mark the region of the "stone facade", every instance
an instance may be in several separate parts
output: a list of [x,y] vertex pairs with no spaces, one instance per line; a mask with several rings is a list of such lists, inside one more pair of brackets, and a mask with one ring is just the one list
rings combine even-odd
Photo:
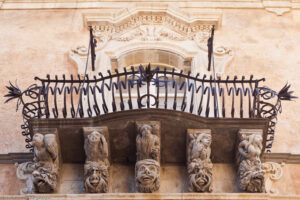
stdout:
[[[206,42],[210,25],[216,25],[215,46],[216,75],[220,77],[249,75],[254,74],[257,78],[266,77],[266,85],[272,85],[277,91],[288,80],[297,96],[300,90],[298,67],[300,60],[297,56],[300,51],[300,27],[300,1],[215,1],[159,2],[139,3],[123,1],[116,2],[108,0],[101,2],[72,1],[62,2],[40,2],[11,0],[7,1],[0,1],[0,38],[4,38],[0,46],[0,73],[3,77],[0,81],[0,95],[4,96],[7,91],[5,87],[9,81],[16,82],[23,90],[32,83],[35,76],[44,77],[48,74],[84,74],[88,43],[88,25],[94,26],[98,43],[97,50],[96,71],[104,72],[149,62],[162,66],[174,67],[178,71],[212,74],[207,69],[207,51]],[[93,166],[87,158],[86,165],[65,163],[60,166],[60,186],[48,189],[58,192],[51,197],[65,199],[71,198],[84,199],[83,195],[67,196],[58,194],[77,194],[87,192],[111,192],[106,197],[114,199],[120,198],[117,193],[132,193],[137,191],[136,183],[141,165],[154,165],[159,183],[148,190],[139,192],[155,192],[160,194],[134,194],[135,198],[146,199],[156,198],[169,199],[183,198],[190,199],[203,197],[185,194],[166,196],[162,193],[188,193],[190,187],[188,174],[192,175],[192,167],[172,165],[163,165],[159,162],[164,155],[160,154],[164,147],[158,142],[154,142],[157,148],[155,152],[148,152],[152,156],[138,151],[136,166],[111,165],[109,156],[110,150],[108,141],[107,154],[101,151],[105,158]],[[239,194],[244,190],[252,193],[258,190],[244,186],[243,178],[251,164],[251,157],[238,155],[236,168],[235,164],[211,163],[216,158],[206,159],[207,169],[212,179],[211,186],[201,192],[214,192],[210,194],[200,194],[212,199],[224,197],[234,199],[256,198],[271,199],[276,195],[276,199],[296,199],[300,197],[279,196],[300,194],[299,160],[292,164],[272,164],[259,160],[260,177],[264,180],[264,189],[260,187],[259,192],[265,191],[273,194]],[[279,117],[272,152],[300,154],[299,141],[300,122],[298,115],[300,108],[299,101],[284,104],[284,111]],[[0,122],[1,132],[0,154],[27,151],[21,131],[20,125],[22,121],[20,113],[14,113],[15,105],[0,103]],[[31,193],[34,189],[31,167],[20,164],[16,176],[14,164],[0,164],[0,195],[16,195],[20,193]],[[90,169],[102,168],[108,178],[104,188],[91,191],[86,187],[84,192],[84,180],[89,179]],[[16,197],[2,197],[7,198],[33,199],[38,196],[25,195]],[[236,142],[243,150],[246,142],[250,142],[250,138]],[[113,141],[112,144],[120,143],[120,149],[126,142],[122,141]],[[170,145],[174,142],[178,144],[176,139],[171,138]],[[88,70],[88,74],[95,76],[95,72]],[[180,148],[181,154],[185,154],[186,149]],[[92,198],[105,197],[105,193]],[[54,157],[45,156],[52,162]],[[165,140],[162,132],[159,139]],[[215,193],[235,193],[220,195]],[[140,143],[137,138],[137,150]],[[128,198],[133,198],[130,194],[126,194]],[[39,156],[35,155],[36,164]],[[138,160],[146,160],[143,164]],[[125,135],[131,135],[124,130]],[[17,174],[22,180],[17,179]]]

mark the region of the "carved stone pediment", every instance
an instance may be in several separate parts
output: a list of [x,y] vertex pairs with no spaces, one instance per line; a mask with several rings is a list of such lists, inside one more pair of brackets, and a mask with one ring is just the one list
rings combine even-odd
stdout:
[[129,41],[133,39],[139,39],[143,41],[156,41],[166,39],[179,41],[188,40],[192,40],[198,32],[209,32],[212,25],[215,25],[217,29],[221,20],[221,15],[218,13],[210,13],[190,14],[180,9],[168,6],[162,6],[156,7],[151,6],[151,11],[148,7],[136,5],[135,7],[122,9],[112,14],[110,13],[88,13],[84,15],[85,27],[93,26],[95,35],[99,44],[97,49],[102,49],[109,40],[125,41]]
[[[104,9],[97,12],[91,13],[91,12],[83,14],[84,25],[87,30],[89,25],[93,27],[95,38],[97,41],[96,52],[97,50],[96,63],[96,68],[100,68],[100,66],[112,66],[108,68],[113,70],[115,66],[113,66],[119,58],[118,56],[110,56],[119,54],[123,55],[134,50],[145,49],[161,49],[172,52],[176,52],[182,49],[186,52],[193,52],[194,56],[188,56],[190,60],[199,60],[193,63],[197,65],[197,69],[205,69],[207,65],[207,40],[210,35],[211,26],[214,25],[216,30],[221,26],[222,12],[210,11],[187,12],[182,9],[167,5],[148,5],[147,3],[139,4],[138,3],[130,7],[108,12]],[[231,49],[216,43],[214,48],[215,68],[216,74],[223,74],[225,68],[229,63],[234,55]],[[83,73],[86,65],[85,59],[87,56],[87,47],[79,46],[70,51],[70,57],[77,64],[79,73]],[[140,62],[148,63],[150,59],[141,61],[139,58]],[[123,65],[119,68],[127,67],[129,65]],[[133,63],[137,65],[142,63]],[[188,70],[192,70],[192,66]]]

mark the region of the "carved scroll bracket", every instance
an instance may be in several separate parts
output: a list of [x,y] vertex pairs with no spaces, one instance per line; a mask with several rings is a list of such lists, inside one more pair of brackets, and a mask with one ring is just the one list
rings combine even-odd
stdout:
[[211,129],[187,129],[187,143],[186,147],[187,157],[187,166],[189,177],[189,192],[212,192],[212,169],[213,165],[210,158],[211,152],[211,144],[212,140],[211,135]]
[[260,129],[240,129],[238,135],[239,140],[238,142],[236,158],[236,162],[238,166],[238,183],[241,190],[248,192],[265,192],[265,171],[261,162],[260,157],[262,150],[263,145],[262,144],[263,140],[262,136],[264,131]]
[[150,193],[154,192],[158,190],[160,186],[160,126],[160,122],[156,121],[136,121],[137,136],[136,137],[137,157],[137,161],[135,166],[135,170],[136,190],[143,193]]
[[110,166],[109,157],[110,153],[109,148],[109,133],[107,127],[103,126],[103,127],[83,127],[84,141],[84,147],[86,158],[84,168],[85,183],[84,181],[85,192],[90,193],[105,193],[109,191],[109,170]]
[[266,173],[265,174],[265,184],[266,192],[269,193],[276,194],[279,192],[274,188],[273,187],[273,183],[281,179],[283,175],[283,168],[285,165],[285,163],[281,163],[281,164],[274,162],[267,162],[263,163],[263,166],[262,166]]

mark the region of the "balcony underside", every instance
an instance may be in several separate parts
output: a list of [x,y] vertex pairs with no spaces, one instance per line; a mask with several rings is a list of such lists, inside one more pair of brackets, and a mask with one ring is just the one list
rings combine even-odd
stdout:
[[246,119],[234,118],[227,119],[221,118],[204,118],[193,114],[177,111],[157,109],[142,109],[140,110],[134,110],[115,112],[92,118],[68,119],[34,119],[29,122],[32,133],[43,132],[53,128],[58,130],[61,149],[62,157],[64,163],[84,163],[85,160],[83,134],[82,127],[88,127],[107,126],[109,131],[111,163],[126,164],[134,164],[136,160],[136,133],[135,121],[144,120],[161,121],[161,162],[164,166],[166,164],[179,165],[185,165],[186,157],[186,133],[187,129],[212,129],[212,162],[217,163],[234,163],[237,134],[239,129],[263,129],[264,149],[268,125],[268,120],[261,118],[244,118]]

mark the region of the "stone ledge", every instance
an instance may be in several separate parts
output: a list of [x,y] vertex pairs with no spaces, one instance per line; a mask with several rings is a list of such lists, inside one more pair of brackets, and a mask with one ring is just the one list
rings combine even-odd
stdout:
[[[263,162],[274,162],[281,163],[283,162],[289,164],[300,164],[300,154],[284,153],[264,153],[261,158]],[[12,153],[4,154],[0,154],[0,164],[9,164],[20,163],[32,160],[33,158],[33,153],[29,152],[19,152],[17,153]]]
[[282,153],[266,153],[262,155],[262,161],[265,162],[274,162],[279,163],[296,164],[300,164],[300,154]]
[[238,200],[247,200],[245,199],[254,200],[288,200],[286,199],[293,200],[300,200],[300,195],[279,195],[247,193],[163,193],[157,194],[127,193],[111,193],[109,194],[50,194],[42,194],[44,195],[38,194],[25,195],[9,196],[0,196],[0,200],[38,200],[36,199],[45,200],[67,200],[69,199],[84,200],[90,199],[94,200],[98,199],[113,200],[133,200],[131,199],[140,200],[153,200],[157,199],[164,200],[184,200],[182,199],[191,200],[219,200],[223,199]]
[[[22,10],[27,9],[58,9],[56,8],[65,9],[79,9],[102,8],[112,7],[117,8],[121,8],[130,3],[135,3],[139,1],[119,0],[117,3],[113,0],[103,0],[100,2],[94,1],[96,0],[84,1],[67,0],[57,1],[52,0],[44,1],[20,0],[9,0],[3,1],[0,0],[0,10],[3,9],[7,10],[14,9],[18,9]],[[184,3],[185,7],[190,8],[194,7],[198,8],[229,9],[247,9],[256,9],[269,8],[268,11],[277,13],[278,12],[282,15],[282,12],[287,12],[293,9],[300,9],[300,3],[297,1],[286,1],[282,0],[280,1],[276,0],[260,1],[255,0],[253,1],[237,0],[233,1],[225,0],[221,0],[219,1],[188,1]],[[170,3],[168,2],[181,4],[182,0],[152,0],[147,2],[156,3]],[[279,9],[285,9],[285,11],[277,11]]]
[[[29,152],[18,152],[16,153],[0,154],[0,164],[9,164],[20,163],[32,160],[33,158],[33,153]],[[1,197],[0,199],[1,200]]]

